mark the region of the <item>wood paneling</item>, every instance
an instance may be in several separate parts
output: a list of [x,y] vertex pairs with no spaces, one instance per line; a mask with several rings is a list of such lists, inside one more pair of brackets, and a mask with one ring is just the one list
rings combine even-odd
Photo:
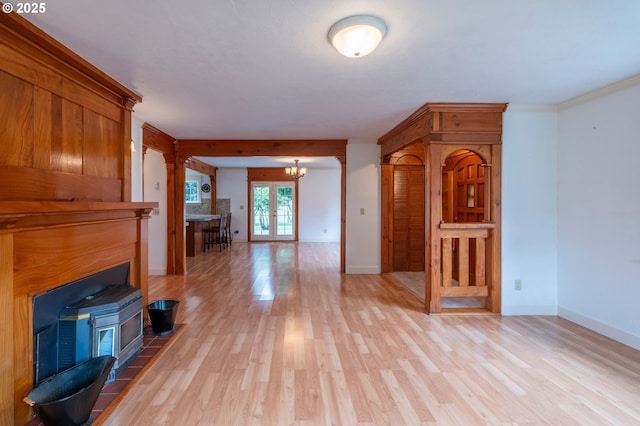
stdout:
[[0,182],[12,183],[0,185],[0,201],[98,201],[111,202],[120,201],[121,180],[112,179],[32,168],[10,167],[0,167]]
[[13,292],[13,234],[5,233],[0,233],[0,307],[0,321],[2,325],[0,328],[0,424],[5,425],[13,424],[14,378],[13,362],[15,345],[14,340],[14,313],[12,308],[14,303]]
[[425,231],[424,212],[425,206],[424,165],[406,166],[394,166],[393,178],[393,271],[424,271],[424,241]]
[[[118,178],[119,174],[119,169],[123,156],[122,146],[114,141],[118,141],[119,124],[90,110],[85,109],[83,119],[84,124],[83,157],[83,173],[87,175],[111,178]],[[130,149],[130,145],[126,146]]]
[[[39,177],[37,181],[20,182],[0,190],[0,200],[81,200],[130,201],[130,153],[123,148],[129,148],[131,106],[141,98],[113,80],[15,14],[4,14],[0,23],[0,111],[4,124],[0,130],[0,166],[38,170],[38,172],[6,173],[1,178],[20,178]],[[119,185],[98,185],[96,196],[89,188],[96,184],[94,177],[112,180]],[[75,179],[59,179],[59,172],[79,176]],[[50,185],[40,183],[56,181],[56,190],[52,190]],[[28,191],[21,191],[21,185],[31,186]]]
[[472,143],[488,144],[501,143],[502,125],[502,114],[506,108],[506,104],[466,103],[427,103],[380,138],[378,142],[381,146],[381,155],[385,157],[415,142]]
[[2,143],[0,159],[0,165],[5,165],[25,167],[32,167],[33,161],[33,86],[4,72],[0,71],[0,85],[3,97],[7,97],[7,102],[0,102],[0,115],[3,123],[0,127],[0,139]]

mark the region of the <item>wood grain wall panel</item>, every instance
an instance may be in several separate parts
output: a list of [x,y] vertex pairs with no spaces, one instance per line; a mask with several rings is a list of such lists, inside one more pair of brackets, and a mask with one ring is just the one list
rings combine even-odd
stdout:
[[50,169],[51,165],[52,129],[52,94],[49,92],[38,87],[34,87],[34,139],[33,143],[34,147],[33,168]]
[[84,254],[101,252],[112,248],[130,243],[135,243],[137,230],[135,221],[128,220],[124,221],[98,223],[23,232],[16,234],[14,242],[14,271],[18,273],[23,270],[27,270],[42,267],[42,265],[55,264],[61,259],[75,258]]
[[[41,62],[25,55],[25,51],[19,49],[15,46],[10,46],[0,43],[0,55],[1,69],[25,81],[70,101],[87,107],[115,121],[121,121],[122,98],[109,93],[102,87],[102,94],[89,88],[90,84],[88,81],[83,84],[63,74],[61,69],[56,69]],[[77,77],[84,80],[81,75],[74,75]]]
[[87,252],[72,258],[52,264],[44,265],[45,267],[27,269],[14,272],[14,282],[17,287],[16,294],[24,294],[35,295],[74,281],[92,274],[133,260],[136,255],[136,248],[135,243],[127,243],[105,250]]
[[123,154],[119,136],[121,131],[120,124],[85,108],[84,113],[83,132],[84,130],[83,145],[83,174],[87,175],[111,178],[116,178],[118,177]]
[[488,132],[501,134],[502,128],[502,112],[442,112],[440,115],[441,130],[444,132],[470,132],[477,133]]
[[83,166],[83,110],[81,106],[55,96],[53,104],[53,114],[55,118],[60,117],[60,120],[54,119],[53,133],[52,138],[52,158],[51,165],[53,170],[58,171],[77,174],[82,174]]
[[29,167],[33,166],[33,86],[4,72],[0,72],[0,85],[3,95],[0,99],[0,116],[2,120],[0,127],[0,165],[7,165]]
[[5,201],[96,201],[111,202],[120,201],[121,180],[117,179],[110,179],[37,169],[5,166],[0,166],[0,182],[11,182],[11,185],[0,185],[0,200]]

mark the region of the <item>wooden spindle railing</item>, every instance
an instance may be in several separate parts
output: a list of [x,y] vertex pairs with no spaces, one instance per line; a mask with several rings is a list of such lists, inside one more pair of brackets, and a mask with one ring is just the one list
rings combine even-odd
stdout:
[[442,277],[440,291],[440,297],[476,297],[488,295],[487,279],[486,275],[487,247],[486,241],[495,225],[490,223],[458,223],[450,224],[442,223],[440,227],[440,231],[442,255]]

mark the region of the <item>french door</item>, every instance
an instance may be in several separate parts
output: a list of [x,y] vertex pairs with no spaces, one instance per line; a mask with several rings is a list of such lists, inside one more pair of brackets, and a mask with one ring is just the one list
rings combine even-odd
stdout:
[[289,182],[252,182],[250,199],[251,203],[251,219],[250,228],[252,241],[283,241],[295,239],[296,220],[295,207],[295,183]]

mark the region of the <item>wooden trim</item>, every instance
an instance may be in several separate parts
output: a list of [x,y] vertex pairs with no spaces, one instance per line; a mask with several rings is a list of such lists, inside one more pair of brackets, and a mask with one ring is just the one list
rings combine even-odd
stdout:
[[470,223],[440,223],[439,228],[444,231],[445,230],[469,230],[474,229],[472,230],[479,229],[495,229],[496,225],[494,222],[485,222],[477,223],[474,222]]
[[209,164],[194,158],[190,158],[185,163],[186,167],[190,169],[206,175],[212,176],[216,176],[218,168]]
[[488,295],[488,287],[484,286],[462,286],[458,287],[442,287],[440,290],[441,297],[482,297]]
[[2,408],[0,411],[0,424],[5,425],[14,424],[14,363],[13,363],[15,348],[14,335],[14,312],[12,308],[14,304],[13,277],[13,234],[0,234],[0,279],[0,304],[3,308],[0,311],[0,320],[2,324],[0,328],[0,401],[2,401]]
[[154,149],[166,155],[175,155],[175,143],[176,139],[156,128],[145,121],[142,126],[143,138],[143,147]]
[[[476,126],[474,120],[494,114],[498,117],[506,110],[507,104],[495,103],[427,103],[384,135],[378,139],[378,143],[381,147],[381,153],[383,157],[391,154],[417,141],[430,142],[465,143],[501,143],[502,124],[490,126]],[[468,130],[458,127],[460,123],[467,123],[472,127]],[[454,117],[452,125],[447,125]],[[474,117],[471,121],[465,116]]]
[[180,152],[184,153],[189,156],[238,157],[249,156],[345,156],[347,140],[276,140],[186,140],[182,139],[177,141]]
[[0,24],[0,28],[4,27],[3,36],[15,38],[12,44],[30,57],[37,57],[39,62],[72,79],[97,94],[108,99],[105,95],[105,88],[117,97],[109,99],[113,101],[118,98],[123,99],[116,104],[124,107],[125,99],[130,99],[137,103],[142,102],[142,97],[115,80],[47,34],[16,13],[4,14]]

